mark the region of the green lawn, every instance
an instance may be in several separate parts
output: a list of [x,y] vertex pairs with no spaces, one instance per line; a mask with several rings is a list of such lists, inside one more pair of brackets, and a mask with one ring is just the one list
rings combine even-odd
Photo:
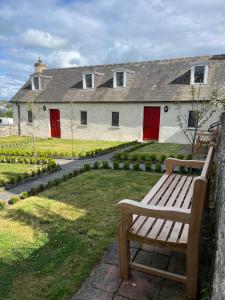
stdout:
[[181,154],[186,155],[190,153],[191,153],[191,149],[190,145],[175,144],[169,143],[156,143],[154,144],[150,144],[136,150],[132,152],[129,153],[131,154],[135,154],[133,153],[140,154],[155,154],[158,156],[162,155],[166,155],[167,157],[171,155],[176,155],[174,156]]
[[11,144],[20,143],[26,141],[31,141],[32,139],[31,137],[21,136],[3,136],[5,137],[0,137],[0,147],[4,145],[4,146],[7,145]]
[[115,236],[120,217],[115,210],[115,204],[123,198],[142,199],[153,184],[159,179],[159,175],[140,172],[104,170],[97,170],[84,173],[38,195],[19,202],[0,213],[0,299],[13,299],[17,300],[24,299],[69,299],[78,289],[96,262],[100,260],[105,250],[110,244]]
[[30,172],[35,169],[35,165],[33,164],[8,163],[0,163],[0,179],[8,180],[13,177],[14,178],[18,175],[23,175],[27,172]]

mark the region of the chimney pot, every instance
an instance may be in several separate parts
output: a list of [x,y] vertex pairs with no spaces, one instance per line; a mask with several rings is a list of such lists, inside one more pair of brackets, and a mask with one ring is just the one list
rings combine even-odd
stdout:
[[44,64],[41,57],[39,57],[38,60],[34,65],[34,72],[37,73],[42,73],[42,71],[46,69],[46,64]]

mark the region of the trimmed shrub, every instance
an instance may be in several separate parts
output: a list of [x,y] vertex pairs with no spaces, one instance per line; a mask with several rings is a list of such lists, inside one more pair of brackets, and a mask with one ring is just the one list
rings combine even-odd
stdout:
[[85,171],[89,171],[91,168],[90,164],[84,164],[83,168],[84,168]]
[[132,154],[130,157],[131,160],[133,161],[137,161],[138,159],[138,154]]
[[29,195],[27,191],[23,191],[25,192],[20,193],[19,197],[21,198],[19,199],[26,199]]
[[163,164],[166,158],[167,158],[166,155],[161,155],[160,159],[160,163]]
[[19,196],[15,196],[17,195],[13,196],[12,196],[10,200],[8,202],[9,204],[13,204],[17,203],[20,199]]
[[139,163],[137,162],[133,164],[132,170],[136,171],[140,171],[141,170],[140,167]]
[[181,160],[184,159],[184,155],[180,154],[176,156],[178,157],[177,158]]
[[192,160],[193,158],[192,154],[188,154],[186,157],[187,160]]
[[127,152],[126,151],[123,155],[123,160],[128,160],[129,156]]
[[1,200],[0,201],[0,210],[3,210],[6,204],[5,201]]
[[140,156],[140,160],[145,161],[146,159],[146,155],[145,154],[141,154]]
[[93,169],[99,169],[100,167],[100,163],[97,161],[95,161],[93,165]]
[[181,174],[185,174],[186,173],[186,169],[185,166],[179,166],[179,170]]
[[128,161],[125,161],[123,165],[123,169],[126,170],[130,170],[129,163]]
[[161,164],[156,164],[155,167],[155,172],[160,173],[162,172],[162,169]]
[[108,161],[103,161],[102,164],[102,169],[109,169],[109,165]]
[[119,162],[117,161],[113,161],[113,169],[115,170],[119,170],[120,169]]
[[148,163],[145,163],[145,171],[150,172],[152,171],[152,164],[150,162],[146,162]]
[[156,154],[152,154],[151,153],[150,158],[152,162],[156,162],[157,160]]

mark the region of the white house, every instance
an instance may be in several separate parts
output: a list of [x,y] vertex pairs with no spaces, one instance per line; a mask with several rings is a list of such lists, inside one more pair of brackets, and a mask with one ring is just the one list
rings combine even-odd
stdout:
[[[35,72],[25,84],[12,99],[13,107],[14,123],[18,125],[18,130],[21,135],[30,135],[33,130],[36,136],[45,137],[55,137],[67,139],[71,139],[71,128],[73,128],[74,139],[107,140],[127,141],[132,140],[157,140],[161,142],[187,143],[186,138],[177,124],[177,113],[175,103],[179,102],[183,111],[188,117],[187,128],[192,129],[195,121],[192,107],[194,90],[196,98],[206,101],[210,98],[213,89],[222,87],[225,83],[225,55],[194,57],[131,63],[90,66],[55,69],[47,69],[45,64],[40,59],[35,65]],[[220,113],[218,110],[207,122],[202,129],[207,129],[211,123],[218,121]]]

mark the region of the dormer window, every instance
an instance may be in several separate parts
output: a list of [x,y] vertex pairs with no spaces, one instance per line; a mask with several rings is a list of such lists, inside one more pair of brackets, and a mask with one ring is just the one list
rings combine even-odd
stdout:
[[113,87],[115,88],[126,87],[126,72],[124,71],[115,71],[113,75]]
[[83,89],[89,89],[94,88],[94,74],[92,73],[86,73],[84,74],[83,75]]
[[196,65],[191,68],[191,84],[207,84],[208,68],[208,66],[206,65]]
[[32,90],[40,90],[41,88],[41,86],[40,77],[32,77]]

